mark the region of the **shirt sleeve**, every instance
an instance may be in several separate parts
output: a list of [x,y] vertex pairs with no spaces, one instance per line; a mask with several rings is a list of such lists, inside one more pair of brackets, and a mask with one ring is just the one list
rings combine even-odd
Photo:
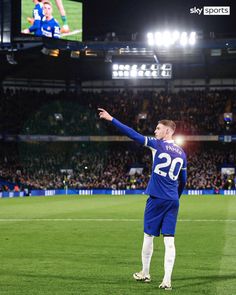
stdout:
[[117,120],[118,119],[113,118],[112,120],[112,124],[118,128],[121,132],[133,140],[143,145],[144,145],[145,141],[145,137],[131,128]]
[[58,24],[55,24],[53,31],[53,37],[56,38],[60,38],[60,28]]
[[157,139],[153,137],[145,137],[145,143],[144,145],[149,148],[152,149],[156,149],[158,148],[158,144],[160,144],[160,140]]
[[32,33],[38,30],[39,28],[40,30],[41,22],[42,21],[37,20],[36,19],[31,27],[29,27],[29,31]]
[[38,9],[36,7],[33,12],[33,16],[34,20],[41,21],[41,17]]

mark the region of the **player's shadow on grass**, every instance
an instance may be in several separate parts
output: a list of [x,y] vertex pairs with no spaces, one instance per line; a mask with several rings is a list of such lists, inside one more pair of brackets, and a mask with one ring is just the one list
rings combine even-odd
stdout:
[[[208,283],[219,282],[224,281],[222,282],[227,282],[227,280],[236,280],[236,274],[227,274],[229,275],[223,274],[225,275],[214,275],[196,276],[192,276],[190,277],[186,276],[183,278],[175,278],[174,280],[175,282],[182,281],[182,282],[186,281],[186,284],[181,284],[183,285],[176,287],[179,288],[188,287],[192,286],[199,285],[199,283]],[[187,283],[190,281],[197,281],[196,283],[192,282],[193,283]]]

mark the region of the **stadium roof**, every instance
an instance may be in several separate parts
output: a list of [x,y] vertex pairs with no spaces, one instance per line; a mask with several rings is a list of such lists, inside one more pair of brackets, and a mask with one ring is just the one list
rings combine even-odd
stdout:
[[[117,42],[70,42],[62,40],[42,39],[33,40],[25,38],[26,39],[16,39],[9,49],[5,48],[0,52],[1,80],[6,77],[56,79],[62,79],[66,80],[77,79],[85,80],[104,79],[111,79],[110,64],[115,61],[130,62],[155,62],[156,59],[161,63],[172,63],[173,65],[175,78],[230,78],[235,77],[236,53],[236,39],[219,39],[199,40],[195,46],[186,48],[178,47],[171,49],[153,49],[143,42],[133,42],[129,41]],[[43,47],[51,49],[55,48],[59,48],[60,52],[57,58],[44,55],[41,51]],[[12,54],[17,63],[16,65],[8,64],[6,57],[7,54]],[[71,58],[71,51],[79,52],[78,58]]]

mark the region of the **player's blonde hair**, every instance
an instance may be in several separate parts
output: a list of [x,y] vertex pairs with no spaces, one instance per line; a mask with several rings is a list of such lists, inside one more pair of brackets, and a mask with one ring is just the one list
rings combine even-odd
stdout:
[[174,133],[176,129],[176,125],[174,121],[170,120],[161,120],[157,123],[160,124],[161,124],[165,126],[170,128],[173,132]]
[[43,1],[43,4],[47,4],[51,6],[52,8],[52,3],[49,1]]

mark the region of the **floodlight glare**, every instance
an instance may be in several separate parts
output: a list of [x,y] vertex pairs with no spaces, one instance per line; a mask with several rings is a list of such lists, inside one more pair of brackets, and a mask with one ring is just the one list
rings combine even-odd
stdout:
[[179,31],[175,30],[177,31],[174,31],[172,35],[173,41],[174,43],[179,39],[180,35]]
[[119,77],[123,77],[124,74],[123,71],[120,70],[118,73]]
[[176,144],[181,146],[182,145],[184,144],[184,138],[181,136],[176,136],[175,139]]
[[157,46],[162,46],[163,44],[163,38],[162,33],[158,32],[156,32],[155,35],[155,42]]
[[125,65],[124,68],[125,70],[129,71],[130,69],[130,65]]
[[154,39],[153,33],[150,33],[150,31],[147,35],[148,40],[148,44],[151,46],[153,46],[155,44]]
[[166,30],[163,32],[158,31],[154,33],[154,34],[150,32],[147,34],[148,43],[150,46],[165,47],[167,48],[174,45],[180,45],[182,46],[193,45],[196,43],[197,35],[196,37],[196,32],[189,32],[191,33],[183,32],[179,32],[178,30],[172,31]]
[[191,32],[189,38],[189,44],[191,45],[195,45],[196,41],[196,32]]
[[123,71],[124,69],[124,65],[120,64],[122,65],[119,65],[119,70]]
[[131,66],[132,71],[133,70],[136,70],[137,68],[137,64],[135,64]]
[[169,31],[165,31],[163,34],[163,44],[165,47],[169,47],[172,42],[172,40],[171,35]]
[[117,71],[113,71],[113,75],[114,77],[118,77],[118,72]]
[[182,46],[186,46],[188,42],[187,32],[182,32],[181,35],[180,39],[180,43]]
[[141,70],[145,70],[146,69],[146,65],[144,64],[141,65]]

